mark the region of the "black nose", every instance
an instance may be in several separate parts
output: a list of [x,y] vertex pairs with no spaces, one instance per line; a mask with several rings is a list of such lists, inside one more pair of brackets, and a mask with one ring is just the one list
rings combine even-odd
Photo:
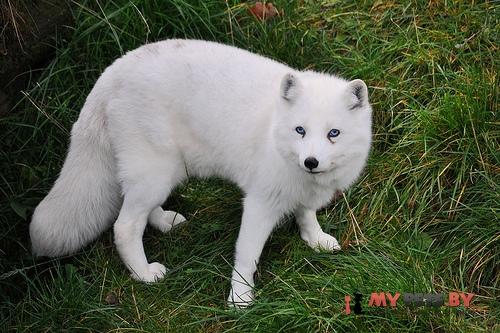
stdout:
[[304,163],[305,167],[311,170],[317,167],[319,163],[317,159],[313,157],[309,157],[305,159]]

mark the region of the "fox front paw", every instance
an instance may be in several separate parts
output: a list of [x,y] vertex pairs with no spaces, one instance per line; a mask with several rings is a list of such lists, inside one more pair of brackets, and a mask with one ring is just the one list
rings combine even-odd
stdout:
[[247,307],[251,305],[255,298],[252,288],[245,286],[238,286],[237,288],[233,287],[230,292],[228,299],[228,306],[237,309],[242,309]]
[[322,231],[313,237],[302,237],[310,247],[317,251],[327,251],[331,252],[341,250],[341,248],[336,238]]
[[149,283],[157,282],[163,278],[166,273],[167,270],[165,266],[157,262],[154,262],[147,265],[147,269],[146,269],[141,272],[134,272],[131,274],[132,278],[138,281]]

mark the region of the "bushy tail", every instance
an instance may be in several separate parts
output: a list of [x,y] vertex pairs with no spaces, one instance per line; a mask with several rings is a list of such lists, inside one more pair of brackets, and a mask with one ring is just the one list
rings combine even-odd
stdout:
[[116,167],[106,127],[103,108],[94,89],[89,96],[82,110],[78,121],[73,125],[69,150],[59,177],[48,194],[35,210],[30,227],[30,234],[33,253],[39,256],[59,256],[73,253],[81,248],[96,238],[111,225],[121,204],[120,189],[116,176]]

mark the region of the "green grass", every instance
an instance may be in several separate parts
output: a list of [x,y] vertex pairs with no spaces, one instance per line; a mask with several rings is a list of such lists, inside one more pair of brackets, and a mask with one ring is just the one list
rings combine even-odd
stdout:
[[[373,1],[275,1],[283,16],[263,24],[248,15],[246,4],[235,1],[136,0],[94,1],[73,5],[76,22],[70,38],[54,40],[57,55],[19,101],[11,114],[0,120],[0,300],[0,330],[5,332],[108,331],[159,332],[163,331],[242,332],[354,331],[469,332],[499,330],[500,262],[500,134],[498,112],[499,24],[500,6],[490,3],[422,1],[387,2]],[[315,253],[301,241],[292,218],[274,233],[264,249],[256,278],[257,302],[245,311],[235,312],[226,307],[233,251],[241,214],[241,193],[232,185],[219,180],[193,180],[177,190],[166,205],[187,216],[191,222],[166,235],[147,229],[144,242],[149,259],[164,263],[172,270],[160,284],[145,285],[132,281],[114,249],[111,231],[73,257],[57,259],[34,259],[29,252],[28,226],[30,214],[57,177],[67,148],[68,132],[96,78],[118,56],[145,43],[172,37],[209,39],[228,43],[283,61],[295,67],[334,73],[367,81],[374,109],[374,143],[368,165],[359,182],[342,197],[319,214],[320,223],[343,243],[345,250],[337,254]],[[477,293],[472,308],[425,308],[367,309],[367,295],[373,291],[445,293],[456,290]],[[365,315],[343,315],[344,295],[358,291],[365,295]],[[118,299],[118,304],[108,304],[105,297],[112,292]]]

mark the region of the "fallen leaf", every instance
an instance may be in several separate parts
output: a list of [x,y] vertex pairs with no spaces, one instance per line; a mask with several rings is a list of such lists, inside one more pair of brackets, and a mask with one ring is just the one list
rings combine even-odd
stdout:
[[249,7],[249,10],[252,15],[258,19],[264,21],[272,18],[279,15],[279,13],[272,3],[268,3],[256,2],[253,6]]
[[119,303],[117,296],[114,293],[110,292],[106,295],[105,299],[105,303],[109,305],[118,305]]

